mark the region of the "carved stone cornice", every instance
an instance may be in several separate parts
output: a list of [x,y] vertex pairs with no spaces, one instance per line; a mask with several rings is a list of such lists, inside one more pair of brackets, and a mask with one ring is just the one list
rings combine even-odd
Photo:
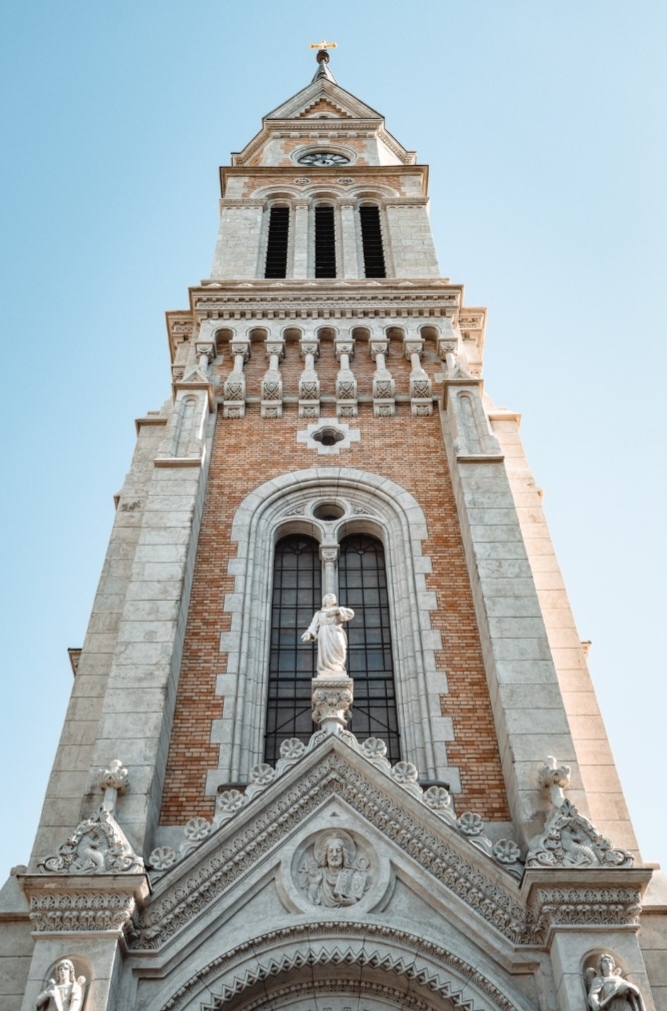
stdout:
[[571,869],[527,870],[522,885],[522,895],[538,933],[547,945],[554,930],[564,927],[602,928],[606,930],[621,927],[635,931],[639,929],[639,918],[641,911],[641,898],[652,876],[652,869],[634,868],[596,869]]
[[149,881],[145,874],[131,875],[107,875],[91,878],[84,875],[44,879],[36,875],[20,875],[19,881],[29,903],[29,917],[33,931],[40,934],[68,932],[105,933],[122,934],[131,925],[131,918],[138,905],[144,902],[150,891]]

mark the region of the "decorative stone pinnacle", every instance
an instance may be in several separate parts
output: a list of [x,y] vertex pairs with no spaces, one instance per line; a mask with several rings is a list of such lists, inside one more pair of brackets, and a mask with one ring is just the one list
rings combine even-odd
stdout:
[[103,808],[111,814],[114,814],[118,794],[124,792],[127,788],[129,784],[129,778],[128,769],[122,765],[121,760],[115,759],[110,763],[109,768],[103,770],[99,783],[104,791],[104,796],[102,804]]
[[547,756],[546,763],[539,771],[539,782],[541,787],[550,790],[550,797],[553,807],[557,808],[561,807],[565,800],[564,790],[568,788],[570,784],[570,779],[571,767],[564,765],[558,766],[555,756]]

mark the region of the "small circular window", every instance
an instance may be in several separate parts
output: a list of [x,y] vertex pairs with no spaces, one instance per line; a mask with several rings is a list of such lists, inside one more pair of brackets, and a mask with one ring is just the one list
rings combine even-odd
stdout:
[[317,506],[313,511],[315,517],[323,521],[328,522],[334,521],[341,518],[344,514],[345,510],[339,505],[332,503],[324,503]]

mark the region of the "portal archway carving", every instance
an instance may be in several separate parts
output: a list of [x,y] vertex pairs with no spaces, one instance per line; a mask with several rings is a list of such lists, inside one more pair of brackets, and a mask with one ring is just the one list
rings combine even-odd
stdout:
[[309,1000],[314,1005],[317,992],[331,995],[327,1005],[334,1011],[346,1011],[344,998],[364,995],[371,1011],[396,1011],[407,1006],[413,1011],[452,1011],[474,1007],[476,1011],[534,1011],[522,996],[495,982],[460,956],[435,943],[400,930],[371,923],[337,922],[300,924],[272,932],[239,945],[198,970],[166,1002],[155,1005],[155,1011],[258,1011],[265,1008],[297,1007],[299,1011],[309,1011]]

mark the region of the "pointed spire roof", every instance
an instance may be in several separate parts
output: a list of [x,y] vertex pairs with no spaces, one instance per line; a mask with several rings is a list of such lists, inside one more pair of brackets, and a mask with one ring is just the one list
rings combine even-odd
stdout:
[[359,126],[376,134],[379,142],[392,152],[397,164],[414,164],[416,160],[415,154],[406,150],[386,129],[383,115],[340,86],[329,66],[330,58],[328,48],[336,44],[322,42],[314,44],[311,48],[317,48],[317,69],[309,84],[264,117],[262,129],[245,147],[242,151],[232,156],[232,165],[236,167],[253,163],[257,164],[258,153],[269,140],[287,126],[284,121],[292,121],[299,131],[310,130],[309,124],[316,120],[318,132],[338,129],[335,121],[348,121],[346,129],[353,128],[349,120],[365,121]]
[[[319,48],[316,58],[318,63],[318,67],[313,79],[314,82],[323,77],[335,84],[338,84],[328,65],[330,58],[327,48]],[[335,43],[327,45],[335,47]],[[325,45],[325,43],[320,43],[320,45]]]
[[382,115],[347,91],[340,86],[329,66],[330,57],[327,49],[320,48],[316,56],[318,64],[315,74],[308,85],[266,116],[264,120],[289,119],[298,118],[309,113],[312,106],[321,99],[338,109],[338,114],[349,118],[383,120]]

